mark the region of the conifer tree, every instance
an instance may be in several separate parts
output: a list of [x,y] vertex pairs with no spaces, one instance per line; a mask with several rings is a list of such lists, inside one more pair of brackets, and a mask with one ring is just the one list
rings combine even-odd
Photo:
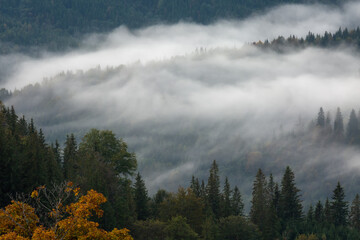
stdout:
[[74,180],[76,173],[75,173],[77,166],[77,152],[78,152],[76,140],[74,134],[69,135],[71,136],[67,135],[64,150],[63,162],[63,166],[64,176],[65,180]]
[[135,180],[136,180],[134,186],[134,194],[135,202],[137,217],[138,220],[145,220],[148,218],[149,214],[149,199],[146,187],[144,182],[142,178],[141,177],[140,173],[138,173]]
[[227,177],[226,176],[223,191],[223,201],[222,211],[223,209],[222,217],[227,217],[231,215],[232,215],[231,210],[231,191],[229,182]]
[[352,203],[351,208],[349,219],[350,223],[350,225],[354,228],[358,230],[360,230],[360,199],[359,194],[356,194],[355,198]]
[[216,218],[220,218],[220,203],[221,199],[220,188],[220,180],[218,167],[216,161],[214,160],[211,167],[207,185],[206,187],[208,203],[210,208],[213,212]]
[[347,127],[346,138],[347,138],[347,142],[351,144],[357,142],[359,137],[359,123],[355,112],[354,109],[352,109]]
[[284,221],[295,220],[300,220],[302,216],[302,207],[299,193],[300,191],[295,185],[295,177],[293,171],[289,168],[291,167],[287,166],[281,184],[281,193],[280,202],[281,212],[281,216]]
[[268,193],[266,178],[261,169],[259,169],[256,175],[255,180],[253,184],[252,196],[250,214],[250,218],[252,222],[258,226],[261,232],[264,232],[266,225],[266,218],[265,214],[268,213],[269,205],[269,191]]
[[344,138],[344,128],[343,119],[340,108],[338,106],[334,122],[334,128],[333,132],[335,140],[340,141],[342,141]]
[[192,176],[191,185],[190,183],[190,188],[196,196],[196,197],[200,197],[201,195],[201,191],[200,186],[199,179],[194,177],[195,176]]
[[330,205],[332,220],[335,226],[344,226],[347,224],[348,208],[348,203],[344,200],[345,198],[345,194],[343,189],[340,184],[340,182],[338,182],[336,187],[333,192],[332,200],[330,204]]
[[318,114],[316,125],[317,126],[322,128],[325,127],[325,115],[322,107],[321,107]]
[[328,198],[327,198],[324,205],[324,211],[323,209],[324,215],[324,219],[327,223],[331,223],[332,221],[332,217],[330,203]]
[[244,209],[244,204],[242,199],[241,194],[237,186],[235,186],[233,192],[233,194],[231,200],[231,211],[232,215],[236,215],[234,216],[241,215],[242,217]]
[[322,223],[324,219],[323,207],[321,201],[317,201],[319,202],[316,205],[314,214],[314,218],[318,223]]

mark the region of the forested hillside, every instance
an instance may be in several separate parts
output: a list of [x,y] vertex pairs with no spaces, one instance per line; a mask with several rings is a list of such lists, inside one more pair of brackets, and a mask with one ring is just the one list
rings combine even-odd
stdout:
[[[254,178],[249,213],[244,212],[244,201],[238,186],[231,187],[227,177],[220,179],[219,168],[215,160],[212,162],[208,176],[204,180],[193,176],[186,188],[180,187],[177,192],[173,193],[160,189],[152,197],[148,195],[145,183],[140,174],[136,172],[136,154],[127,152],[127,144],[117,137],[110,131],[91,129],[78,144],[72,134],[68,135],[63,150],[57,145],[49,145],[45,142],[41,130],[37,130],[33,122],[27,123],[24,117],[19,117],[13,108],[7,108],[1,104],[0,121],[0,148],[1,183],[0,187],[1,207],[5,207],[12,198],[34,206],[40,214],[47,211],[45,207],[53,201],[64,201],[63,196],[68,200],[66,204],[76,201],[80,201],[72,206],[74,210],[79,207],[94,209],[98,213],[98,206],[107,200],[92,190],[102,193],[109,201],[101,206],[104,210],[104,217],[91,219],[99,222],[104,229],[128,227],[135,239],[183,239],[275,239],[284,237],[290,240],[315,239],[358,239],[360,235],[360,202],[358,193],[350,197],[353,201],[347,201],[345,190],[339,182],[333,187],[332,194],[323,201],[314,200],[308,207],[303,205],[302,197],[304,193],[297,186],[294,171],[287,166],[279,182],[275,181],[272,174],[266,176],[260,168],[252,173]],[[22,216],[29,222],[31,215],[10,212],[12,208],[18,208],[19,202],[12,202],[0,215],[0,238],[15,235],[32,238],[40,233],[21,231],[10,226],[24,226],[23,218],[11,218],[11,216]],[[71,219],[74,213],[69,211],[70,215],[59,216],[55,219],[59,226],[73,229],[85,223],[86,210],[79,210],[79,214],[84,214]],[[321,108],[316,125],[321,128],[327,125]],[[54,215],[41,215],[40,222],[51,226],[52,221],[48,222]],[[78,222],[75,226],[67,226],[62,220],[68,217],[71,223]],[[81,229],[84,234],[88,229],[96,227],[90,223]],[[73,234],[82,234],[75,229],[64,239],[71,239]],[[115,229],[112,233],[98,232],[97,234],[122,234]],[[87,195],[79,199],[78,195],[80,190]],[[66,180],[70,180],[74,183],[62,184]],[[71,198],[70,193],[75,193],[75,198]],[[53,214],[61,211],[53,209]]]
[[98,0],[94,1],[78,0],[74,1],[66,0],[49,1],[23,0],[0,0],[0,53],[6,53],[14,51],[32,52],[33,48],[42,47],[54,51],[62,50],[78,46],[81,42],[81,37],[87,33],[100,33],[109,31],[122,25],[132,28],[138,28],[158,23],[174,23],[181,20],[206,24],[213,22],[219,19],[234,19],[243,18],[259,11],[285,3],[300,3],[317,2],[329,4],[340,4],[345,1],[333,0],[312,1],[304,0],[269,1],[235,0],[218,1],[202,0],[188,0],[184,1],[176,0],[165,1],[161,0],[138,0],[134,1],[122,0],[118,1],[112,0]]

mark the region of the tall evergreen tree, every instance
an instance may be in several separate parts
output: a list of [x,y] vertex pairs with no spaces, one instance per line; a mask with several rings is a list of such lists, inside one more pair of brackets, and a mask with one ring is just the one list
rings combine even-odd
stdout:
[[211,167],[207,185],[206,187],[208,203],[210,208],[213,212],[216,218],[219,218],[221,213],[220,208],[221,195],[220,192],[220,180],[218,167],[216,161],[214,160]]
[[201,189],[199,181],[199,179],[194,177],[195,176],[192,176],[191,185],[190,183],[190,188],[197,197],[200,197],[201,195]]
[[314,218],[318,223],[322,223],[324,219],[323,207],[321,201],[317,201],[319,202],[316,205],[314,214]]
[[71,136],[67,135],[65,143],[63,159],[63,174],[65,179],[68,180],[74,180],[74,179],[76,175],[77,161],[77,150],[78,152],[76,140],[74,134],[69,135]]
[[323,209],[324,214],[324,218],[325,222],[330,223],[332,222],[332,217],[330,203],[328,198],[327,198],[324,205],[324,211]]
[[356,143],[359,139],[359,123],[355,112],[354,109],[352,109],[347,127],[346,138],[347,138],[347,142],[353,144],[351,143]]
[[261,169],[259,169],[256,175],[255,180],[253,184],[252,196],[250,214],[250,218],[252,222],[258,226],[261,232],[264,232],[266,225],[266,218],[265,214],[269,213],[268,212],[269,206],[269,193],[267,187],[267,183],[266,178]]
[[231,191],[229,182],[227,177],[226,176],[225,181],[222,196],[223,201],[221,202],[223,203],[222,210],[222,217],[227,217],[231,215],[232,215],[231,208]]
[[340,141],[342,141],[344,138],[344,128],[343,119],[340,108],[338,106],[334,122],[334,128],[333,132],[335,140]]
[[148,218],[149,214],[149,199],[146,187],[144,182],[142,178],[141,177],[140,173],[138,173],[135,180],[136,180],[134,186],[134,192],[135,202],[137,217],[138,220],[145,220]]
[[332,220],[335,226],[344,226],[347,224],[348,208],[348,204],[345,200],[345,194],[343,189],[339,182],[338,182],[336,187],[333,192],[332,200],[330,204],[330,205]]
[[231,200],[231,211],[232,215],[236,215],[234,216],[241,215],[242,217],[244,209],[244,205],[241,194],[237,186],[235,186],[233,192]]
[[288,165],[283,176],[281,184],[280,206],[281,208],[281,216],[284,221],[295,220],[300,220],[302,216],[302,206],[299,193],[300,191],[295,185],[295,177],[293,172],[290,168]]
[[318,114],[316,125],[317,126],[322,128],[325,127],[325,115],[322,107],[321,107]]
[[359,194],[356,194],[355,198],[352,203],[351,208],[349,219],[350,224],[351,226],[359,231],[360,229],[360,199]]

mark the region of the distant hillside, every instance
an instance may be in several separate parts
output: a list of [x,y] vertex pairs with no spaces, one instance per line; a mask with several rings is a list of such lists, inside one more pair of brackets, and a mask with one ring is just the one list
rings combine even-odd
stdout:
[[255,12],[286,3],[298,3],[319,2],[329,4],[337,4],[345,2],[340,0],[323,0],[319,1],[297,0],[276,0],[272,1],[260,0],[256,1],[250,0],[225,0],[221,1],[205,0],[111,0],[65,0],[47,1],[25,0],[0,0],[0,53],[7,53],[13,51],[32,51],[30,47],[44,47],[52,51],[61,50],[78,46],[81,35],[88,33],[109,31],[121,25],[125,25],[130,28],[138,28],[161,22],[174,23],[181,20],[207,24],[219,19],[234,19],[243,18]]
[[340,27],[339,30],[332,34],[333,33],[326,32],[322,35],[316,34],[309,32],[305,38],[299,38],[292,36],[285,38],[283,36],[279,36],[278,38],[271,41],[266,40],[263,42],[261,41],[252,43],[256,46],[264,48],[269,48],[280,51],[282,50],[295,49],[309,47],[337,47],[345,45],[347,46],[351,46],[356,48],[360,48],[360,28],[358,27],[355,29],[348,30],[346,27],[343,31]]

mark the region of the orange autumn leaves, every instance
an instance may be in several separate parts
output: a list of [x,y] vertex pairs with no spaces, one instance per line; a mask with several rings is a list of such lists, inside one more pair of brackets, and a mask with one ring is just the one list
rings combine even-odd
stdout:
[[[50,240],[63,239],[61,240],[76,239],[86,240],[88,239],[111,240],[134,240],[129,234],[129,230],[125,229],[118,230],[116,228],[109,232],[99,228],[99,224],[88,219],[94,215],[101,217],[104,211],[99,207],[102,203],[106,202],[106,198],[100,193],[90,189],[86,195],[80,197],[76,202],[63,206],[61,201],[48,213],[49,217],[53,219],[54,223],[50,227],[46,227],[40,223],[40,219],[35,213],[35,209],[28,204],[18,201],[14,201],[3,209],[0,210],[0,240]],[[78,196],[79,192],[79,188],[73,188],[71,183],[67,183],[65,192],[71,192],[74,196]],[[41,187],[32,192],[31,197],[39,201],[39,192],[45,187]]]

